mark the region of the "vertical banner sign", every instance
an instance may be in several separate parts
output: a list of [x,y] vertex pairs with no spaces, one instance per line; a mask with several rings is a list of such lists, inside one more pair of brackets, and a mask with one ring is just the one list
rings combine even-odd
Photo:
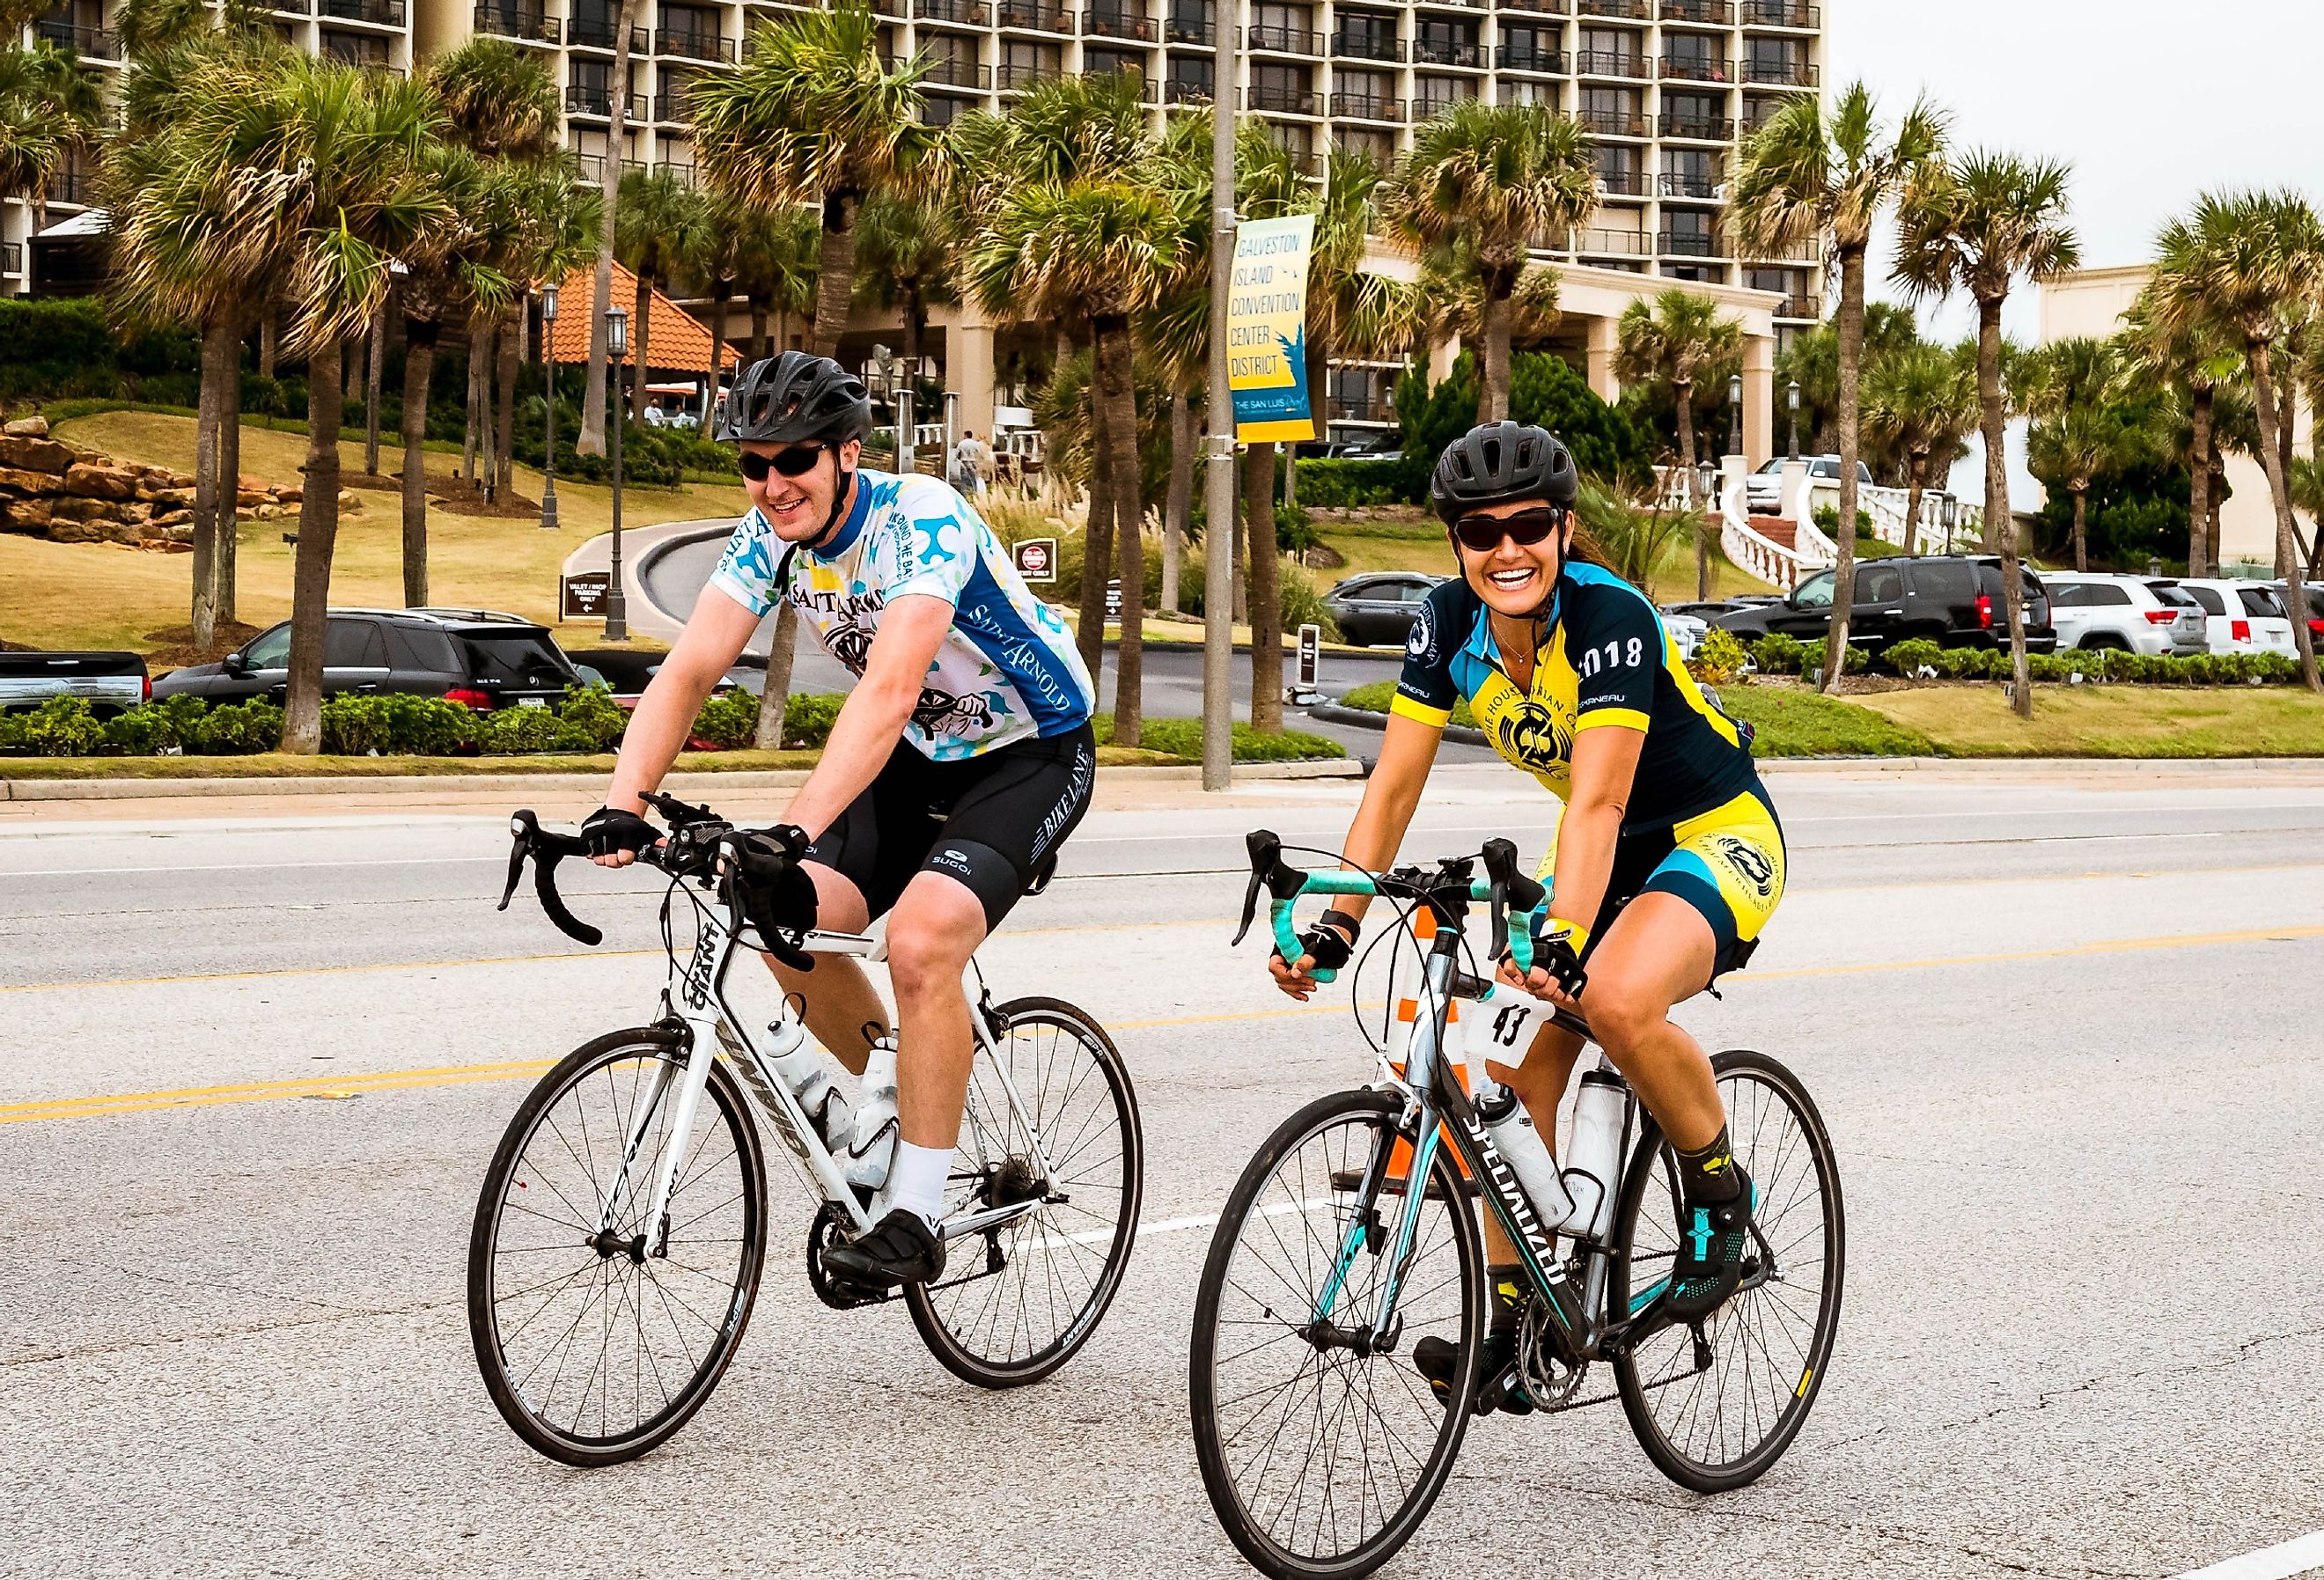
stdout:
[[1303,441],[1315,438],[1307,383],[1305,326],[1307,282],[1314,216],[1302,216],[1244,222],[1237,226],[1227,324],[1231,384],[1237,439],[1244,442]]

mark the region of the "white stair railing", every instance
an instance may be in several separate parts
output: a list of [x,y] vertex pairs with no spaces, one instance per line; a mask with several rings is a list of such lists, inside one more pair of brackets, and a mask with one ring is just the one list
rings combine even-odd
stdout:
[[1739,477],[1730,481],[1721,500],[1721,547],[1729,560],[1748,574],[1787,592],[1797,586],[1803,573],[1800,557],[1795,551],[1762,535],[1748,525],[1748,509],[1743,484]]

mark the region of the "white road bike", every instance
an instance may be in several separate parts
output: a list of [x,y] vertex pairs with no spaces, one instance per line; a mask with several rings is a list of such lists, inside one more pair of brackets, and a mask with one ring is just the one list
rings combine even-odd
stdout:
[[[764,1262],[770,1207],[759,1119],[770,1123],[817,1203],[807,1247],[808,1282],[824,1303],[843,1309],[899,1297],[864,1295],[825,1276],[824,1252],[868,1230],[869,1193],[852,1187],[795,1095],[770,1067],[764,1038],[729,1007],[725,980],[748,927],[722,873],[735,827],[703,808],[656,795],[671,831],[643,860],[669,875],[660,917],[670,974],[653,1022],[595,1038],[557,1063],[520,1104],[489,1166],[471,1231],[467,1304],[475,1355],[489,1394],[513,1431],[546,1456],[582,1466],[628,1461],[667,1441],[706,1400],[736,1352],[752,1309]],[[995,1004],[973,965],[975,1059],[942,1224],[950,1263],[941,1280],[900,1290],[918,1334],[943,1366],[967,1381],[995,1390],[1033,1382],[1058,1369],[1088,1341],[1116,1293],[1132,1247],[1143,1187],[1142,1134],[1131,1084],[1118,1050],[1094,1019],[1060,1000],[1028,996]],[[556,889],[555,866],[582,845],[517,811],[504,910],[529,860],[541,907],[564,932],[594,946],[603,935],[571,914]],[[883,958],[881,937],[816,931],[782,943],[807,954]],[[672,926],[680,895],[694,912],[694,946],[681,956]]]

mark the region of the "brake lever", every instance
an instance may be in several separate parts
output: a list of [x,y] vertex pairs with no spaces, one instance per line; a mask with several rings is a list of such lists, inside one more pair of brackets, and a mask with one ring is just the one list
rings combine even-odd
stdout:
[[511,816],[512,845],[503,892],[495,910],[504,912],[509,907],[516,886],[521,876],[526,857],[539,831],[536,816],[528,809],[520,809]]
[[[1533,962],[1532,916],[1542,910],[1547,895],[1545,887],[1519,869],[1515,844],[1504,838],[1487,841],[1480,854],[1489,879],[1492,918],[1491,958],[1498,960],[1506,951],[1522,974],[1531,972]],[[1511,908],[1528,919],[1524,927],[1514,929],[1508,925]]]
[[521,808],[512,815],[510,822],[514,841],[503,894],[496,909],[507,910],[528,855],[533,861],[537,898],[552,923],[568,936],[592,947],[603,941],[603,931],[578,919],[566,905],[557,889],[554,875],[555,867],[566,855],[580,849],[578,841],[543,835],[534,813]]
[[1258,900],[1262,885],[1268,882],[1273,868],[1280,863],[1281,841],[1271,831],[1257,830],[1246,835],[1246,847],[1252,866],[1242,905],[1239,928],[1231,942],[1231,947],[1239,946],[1244,939],[1255,918]]

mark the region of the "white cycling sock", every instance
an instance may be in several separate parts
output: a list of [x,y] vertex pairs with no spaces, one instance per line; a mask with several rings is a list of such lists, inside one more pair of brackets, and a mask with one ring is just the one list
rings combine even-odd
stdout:
[[918,1146],[899,1137],[890,1169],[885,1194],[890,1206],[917,1213],[932,1230],[939,1224],[944,1212],[944,1192],[953,1155],[951,1147],[933,1149]]

